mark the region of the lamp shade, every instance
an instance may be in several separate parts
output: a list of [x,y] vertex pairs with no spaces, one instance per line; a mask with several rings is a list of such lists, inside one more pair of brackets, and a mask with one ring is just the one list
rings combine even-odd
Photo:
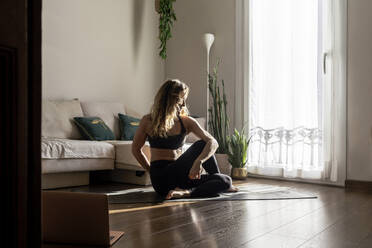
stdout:
[[205,33],[203,37],[203,38],[205,45],[206,48],[209,55],[209,53],[210,49],[213,43],[215,38],[214,35],[215,34],[209,33]]

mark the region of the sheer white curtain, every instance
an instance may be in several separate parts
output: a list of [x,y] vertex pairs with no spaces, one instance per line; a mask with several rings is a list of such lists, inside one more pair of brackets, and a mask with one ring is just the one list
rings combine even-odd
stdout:
[[250,0],[249,13],[249,123],[252,139],[248,154],[249,158],[248,169],[250,173],[273,176],[312,179],[329,179],[336,182],[337,163],[334,162],[334,110],[335,90],[334,83],[335,15],[335,6],[332,0]]

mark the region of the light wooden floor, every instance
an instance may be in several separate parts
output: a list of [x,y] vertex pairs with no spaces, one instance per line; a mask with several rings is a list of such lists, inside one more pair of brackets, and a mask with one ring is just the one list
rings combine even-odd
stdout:
[[291,187],[301,192],[307,192],[317,195],[318,199],[282,200],[236,201],[182,203],[163,205],[110,205],[110,225],[112,230],[124,231],[125,235],[115,244],[113,248],[126,247],[263,247],[329,247],[372,247],[372,194],[365,192],[352,192],[346,191],[342,188],[274,180],[248,178],[246,183],[265,184]]

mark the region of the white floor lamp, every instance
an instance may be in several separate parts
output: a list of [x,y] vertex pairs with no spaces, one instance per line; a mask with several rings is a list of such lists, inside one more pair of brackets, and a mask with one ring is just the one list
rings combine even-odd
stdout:
[[208,80],[209,70],[209,59],[210,49],[215,39],[214,34],[209,33],[205,33],[203,37],[204,42],[207,50],[207,98],[206,96],[207,101],[206,110],[206,130],[209,131],[208,126],[209,121],[208,120],[209,99],[209,89],[208,84],[209,84]]

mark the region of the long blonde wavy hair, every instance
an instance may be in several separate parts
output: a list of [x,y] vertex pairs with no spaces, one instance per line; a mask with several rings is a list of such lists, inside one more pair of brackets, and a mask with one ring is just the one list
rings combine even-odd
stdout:
[[174,123],[174,118],[178,115],[189,116],[189,111],[186,105],[185,100],[187,99],[189,91],[189,87],[184,83],[177,79],[172,79],[164,82],[158,91],[154,99],[154,102],[151,108],[150,115],[151,115],[152,129],[149,134],[150,136],[157,137],[167,137],[167,132],[173,127]]

